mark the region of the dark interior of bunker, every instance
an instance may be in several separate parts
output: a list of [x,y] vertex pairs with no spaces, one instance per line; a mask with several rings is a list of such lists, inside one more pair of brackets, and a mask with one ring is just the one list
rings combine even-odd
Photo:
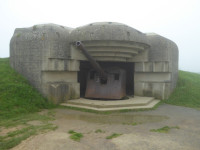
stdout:
[[[129,96],[133,96],[134,94],[134,63],[128,62],[98,62],[101,67],[104,68],[116,68],[114,67],[120,68],[124,70],[125,70],[126,74],[126,93],[126,97]],[[89,72],[90,74],[90,78],[92,78],[92,73],[91,75],[90,71],[92,67],[90,63],[91,62],[85,61],[80,61],[80,71],[78,73],[78,81],[80,84],[80,95],[81,97],[85,97],[85,95],[87,84],[87,79]],[[117,79],[118,77],[118,75],[115,75],[114,78]],[[103,83],[101,84],[105,84],[107,83]],[[111,89],[114,90],[116,89]]]

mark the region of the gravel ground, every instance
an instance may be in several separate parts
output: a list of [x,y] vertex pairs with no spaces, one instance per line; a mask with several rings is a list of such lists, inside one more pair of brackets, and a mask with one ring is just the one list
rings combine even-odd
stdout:
[[[106,115],[90,113],[66,109],[56,109],[55,116],[56,120],[52,122],[58,126],[57,130],[31,137],[12,149],[15,150],[170,150],[200,150],[200,110],[196,110],[191,108],[161,104],[156,110],[136,112],[116,113]],[[71,140],[70,137],[69,130],[73,130],[82,133],[84,137],[79,142]],[[168,133],[152,132],[150,130],[164,127],[165,126],[173,127],[178,125],[179,129],[174,128],[170,129]],[[106,139],[106,137],[114,133],[122,134],[122,135],[112,139]],[[101,129],[102,133],[95,133],[97,129]]]

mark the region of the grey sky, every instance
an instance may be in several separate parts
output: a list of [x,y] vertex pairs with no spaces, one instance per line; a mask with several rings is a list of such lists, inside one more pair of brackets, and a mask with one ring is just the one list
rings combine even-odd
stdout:
[[0,57],[9,57],[9,42],[15,28],[29,27],[35,24],[49,23],[53,23],[71,27],[76,27],[94,22],[109,21],[114,22],[118,22],[126,24],[145,33],[148,32],[154,32],[172,40],[179,46],[179,69],[194,72],[200,72],[200,1],[198,0],[125,0],[97,0],[99,1],[91,0],[0,0],[0,17],[1,21],[0,36]]

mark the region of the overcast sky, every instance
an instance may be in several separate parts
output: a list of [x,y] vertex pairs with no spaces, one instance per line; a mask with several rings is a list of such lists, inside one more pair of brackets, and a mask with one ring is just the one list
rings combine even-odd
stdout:
[[142,32],[154,32],[172,40],[178,45],[179,51],[179,69],[194,72],[200,72],[200,4],[200,0],[97,0],[26,0],[0,0],[0,57],[9,57],[9,43],[15,28],[29,27],[36,24],[53,23],[75,28],[76,27],[95,22],[109,21],[110,22],[118,22],[126,24]]

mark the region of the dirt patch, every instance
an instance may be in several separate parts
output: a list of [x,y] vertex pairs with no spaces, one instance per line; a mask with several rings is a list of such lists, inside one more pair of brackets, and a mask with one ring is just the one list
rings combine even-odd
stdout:
[[1,136],[6,136],[7,134],[7,133],[19,130],[25,127],[25,126],[20,125],[20,126],[13,127],[5,128],[6,127],[1,128],[0,133]]
[[[169,105],[163,104],[158,109],[150,111],[137,112],[117,113],[107,115],[103,115],[83,112],[67,109],[56,109],[55,117],[56,119],[51,122],[58,126],[58,129],[45,134],[41,134],[30,138],[24,141],[19,145],[12,150],[27,150],[25,149],[34,150],[53,150],[55,149],[60,150],[64,150],[68,149],[73,150],[125,150],[135,150],[157,150],[161,149],[166,150],[170,149],[175,150],[179,149],[186,150],[199,150],[200,144],[200,130],[199,126],[200,122],[200,111],[194,109],[176,106]],[[150,132],[151,129],[157,129],[165,126],[179,126],[181,129],[172,129],[167,133]],[[81,138],[80,142],[74,141],[68,137],[71,135],[68,132],[70,129],[83,134],[83,138]],[[113,134],[113,133],[122,134],[122,135],[112,139],[106,139],[106,137]],[[94,132],[98,130],[102,130],[104,132]]]
[[130,124],[134,122],[143,123],[158,122],[162,121],[166,119],[168,119],[170,118],[166,116],[154,115],[145,115],[139,114],[137,115],[125,114],[121,113],[123,114],[118,114],[104,115],[100,115],[82,114],[66,114],[64,117],[65,119],[70,120],[74,120],[79,119],[77,120],[85,121],[91,123],[111,124],[121,124],[125,123],[126,124]]
[[36,120],[31,121],[27,122],[27,124],[36,126],[44,124],[43,122]]
[[39,150],[52,150],[59,149],[63,147],[67,146],[67,140],[69,136],[69,134],[62,132],[48,132],[50,133],[42,134],[41,134],[37,136],[32,137],[22,142],[21,144],[14,148],[14,149],[23,150],[28,150],[26,149],[32,150],[30,149]]
[[172,138],[169,137],[171,136],[164,134],[149,134],[146,136],[142,135],[144,134],[137,133],[135,134],[125,134],[118,138],[112,139],[112,142],[116,144],[118,149],[123,150],[161,150],[169,150],[167,149],[174,150],[189,150],[194,149],[190,146],[192,145],[187,145],[183,143],[181,144]]

